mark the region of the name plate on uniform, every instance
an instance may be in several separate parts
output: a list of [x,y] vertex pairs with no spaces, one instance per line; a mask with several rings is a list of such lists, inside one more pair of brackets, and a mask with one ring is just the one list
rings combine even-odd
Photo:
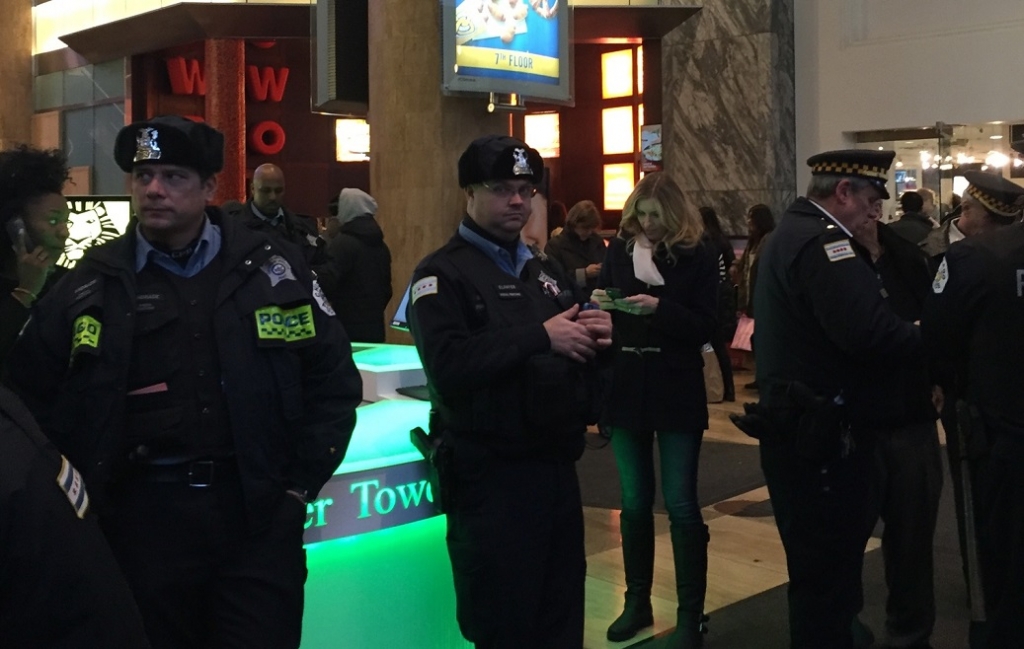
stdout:
[[433,494],[428,481],[426,461],[421,460],[406,463],[333,476],[323,488],[315,501],[308,503],[304,539],[306,544],[353,536],[414,522],[437,515]]

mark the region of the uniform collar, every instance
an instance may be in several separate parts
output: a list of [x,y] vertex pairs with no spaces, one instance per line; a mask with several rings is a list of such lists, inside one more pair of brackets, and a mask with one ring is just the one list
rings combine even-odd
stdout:
[[835,217],[826,209],[812,199],[808,198],[807,200],[824,214],[848,236],[853,237],[852,233]]

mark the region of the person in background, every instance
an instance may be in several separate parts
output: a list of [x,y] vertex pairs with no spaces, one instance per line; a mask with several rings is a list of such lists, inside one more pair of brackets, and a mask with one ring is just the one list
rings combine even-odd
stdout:
[[921,193],[914,191],[906,191],[900,197],[900,203],[903,213],[900,219],[892,223],[888,227],[897,234],[913,244],[917,245],[936,227],[936,223],[923,210],[924,201]]
[[340,224],[336,234],[326,248],[326,262],[317,268],[318,278],[325,295],[333,307],[351,341],[380,343],[385,341],[384,311],[392,296],[391,261],[390,251],[384,240],[384,234],[375,218],[377,203],[371,196],[359,189],[345,188],[339,194],[335,221]]
[[65,272],[56,264],[64,248],[68,233],[67,223],[69,210],[62,191],[68,176],[65,155],[59,151],[43,151],[24,146],[0,152],[0,223],[4,226],[0,233],[0,373],[8,354],[29,316],[31,307]]
[[303,254],[307,262],[314,268],[324,262],[323,252],[324,242],[320,237],[316,221],[313,217],[293,213],[284,207],[285,179],[283,172],[278,166],[269,163],[258,166],[254,172],[250,187],[251,199],[243,204],[236,201],[228,201],[221,207],[229,217],[239,219],[250,229],[270,234],[297,247]]
[[667,174],[658,172],[645,175],[626,201],[618,237],[611,241],[593,298],[603,310],[612,312],[615,358],[603,422],[608,427],[622,486],[621,534],[627,588],[623,613],[608,627],[607,639],[618,642],[632,638],[639,630],[653,624],[651,596],[654,562],[654,478],[653,443],[657,440],[661,462],[662,491],[669,516],[677,595],[677,627],[665,647],[691,649],[703,643],[709,533],[697,500],[697,468],[703,432],[709,425],[701,350],[718,329],[717,302],[719,279],[719,249],[702,239],[703,227],[699,214],[686,210],[682,192]]
[[[743,252],[734,265],[734,281],[737,286],[737,300],[740,313],[754,320],[753,295],[757,277],[759,254],[769,235],[775,228],[775,220],[770,208],[763,204],[754,204],[747,212],[746,219],[748,231],[748,239]],[[747,389],[758,390],[758,384],[756,380],[744,386]],[[752,347],[756,344],[752,339]]]
[[938,215],[938,202],[934,191],[925,187],[915,190],[920,196],[922,200],[922,206],[918,211],[935,223]]
[[149,647],[137,606],[90,507],[89,494],[77,470],[47,440],[23,404],[8,389],[0,388],[0,569],[0,647],[67,649],[102,647],[113,649],[145,649]]
[[[975,218],[981,209],[1012,224],[972,235],[949,248],[936,273],[921,325],[927,353],[943,385],[946,401],[961,400],[960,407],[963,443],[970,456],[976,540],[984,605],[984,623],[976,624],[972,615],[971,649],[1024,648],[1024,498],[1024,402],[1021,398],[1020,375],[1024,354],[1024,227],[1019,220],[1024,199],[1024,188],[1000,176],[980,173],[971,177],[962,202],[963,218]],[[972,608],[981,608],[976,594],[972,593]]]
[[943,225],[929,233],[919,244],[930,259],[930,265],[933,271],[937,271],[946,252],[952,244],[974,235],[988,232],[1013,223],[1018,218],[1010,215],[1009,206],[998,207],[978,201],[970,192],[971,186],[984,187],[994,183],[1003,188],[1001,191],[1010,191],[1009,185],[1016,185],[1003,178],[982,172],[973,171],[963,174],[969,185],[961,202],[959,216],[946,220]]
[[869,415],[876,404],[864,401],[865,388],[878,379],[869,371],[887,360],[894,362],[920,357],[921,345],[918,327],[901,319],[886,305],[881,283],[866,251],[851,240],[877,213],[879,200],[890,197],[886,189],[888,170],[896,154],[892,151],[843,150],[820,153],[807,160],[812,176],[805,196],[792,203],[761,252],[754,300],[757,313],[757,381],[760,387],[759,417],[766,423],[757,430],[763,470],[787,559],[790,642],[791,649],[849,649],[855,646],[856,617],[862,605],[861,574],[864,550],[871,531],[871,487],[874,436],[870,427],[860,426],[860,418]]
[[544,252],[561,264],[564,269],[574,277],[584,299],[589,299],[590,293],[596,286],[597,280],[606,251],[604,240],[598,233],[601,223],[601,217],[593,201],[585,200],[577,203],[569,210],[563,230],[549,241]]
[[223,166],[224,135],[208,125],[176,116],[163,116],[125,126],[115,138],[114,160],[130,177],[134,223],[124,235],[89,249],[73,270],[39,303],[10,355],[8,383],[27,405],[48,437],[82,474],[107,539],[133,591],[152,643],[158,648],[229,647],[298,648],[301,633],[306,562],[303,538],[307,507],[343,460],[354,426],[363,386],[347,339],[298,250],[268,234],[251,230],[208,203],[217,190],[216,174]]
[[583,451],[587,424],[597,422],[599,356],[611,346],[611,317],[598,310],[582,308],[573,283],[555,262],[534,255],[519,236],[530,214],[530,200],[543,176],[543,158],[520,139],[491,134],[473,140],[458,161],[458,180],[466,199],[466,213],[451,240],[421,261],[414,273],[408,312],[410,329],[425,372],[434,415],[430,433],[443,439],[438,454],[453,458],[441,477],[441,493],[446,495],[447,541],[454,579],[457,620],[463,636],[480,649],[577,648],[583,647],[586,566],[581,499],[575,465]]
[[547,216],[547,227],[549,240],[560,233],[566,222],[567,216],[567,208],[563,202],[555,200],[549,202]]
[[721,372],[724,388],[724,401],[731,402],[735,401],[735,387],[732,370],[732,363],[729,353],[729,343],[733,338],[737,324],[737,297],[736,288],[731,278],[730,270],[736,259],[732,244],[724,234],[715,210],[707,205],[699,208],[705,231],[705,237],[711,247],[718,251],[719,275],[720,279],[718,301],[718,317],[719,327],[713,335],[711,341]]

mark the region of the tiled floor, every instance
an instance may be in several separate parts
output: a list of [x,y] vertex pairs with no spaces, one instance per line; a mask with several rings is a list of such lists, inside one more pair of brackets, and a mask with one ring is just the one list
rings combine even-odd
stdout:
[[[769,507],[762,506],[768,499],[767,488],[761,487],[704,508],[703,513],[711,533],[706,611],[710,613],[788,583],[785,556]],[[641,644],[654,649],[655,645],[642,641],[673,627],[675,623],[675,600],[671,545],[668,533],[667,515],[656,514],[656,562],[653,596],[656,625],[626,643],[611,643],[604,638],[607,627],[621,611],[624,583],[617,510],[585,508],[586,536],[588,559],[586,649],[597,649],[625,647]],[[740,444],[757,444],[754,440],[739,432],[727,418],[729,412],[740,412],[742,401],[756,401],[757,395],[739,388],[737,403],[711,404],[711,424],[705,438]],[[714,639],[715,620],[712,614],[711,632],[706,647],[784,647],[789,645],[784,637],[768,639],[759,636],[759,630],[752,625],[747,639],[721,644]],[[870,605],[876,617],[884,616],[884,591],[874,594],[879,601],[867,601],[874,590],[866,588],[866,614]],[[936,630],[955,636],[959,634],[962,620],[940,620]],[[947,643],[932,641],[936,648],[964,646],[954,638]],[[740,372],[736,378],[737,387],[751,381],[749,373]],[[866,551],[870,553],[879,547],[878,539],[872,538]],[[869,562],[879,571],[880,560]],[[762,509],[767,515],[756,515]]]

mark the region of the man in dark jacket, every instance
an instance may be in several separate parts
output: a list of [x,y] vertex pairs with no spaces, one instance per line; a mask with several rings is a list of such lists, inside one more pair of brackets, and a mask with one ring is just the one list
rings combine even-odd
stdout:
[[900,198],[901,207],[903,214],[900,219],[894,222],[889,226],[892,231],[914,244],[919,244],[936,226],[935,222],[928,216],[922,212],[924,201],[920,194],[914,191],[906,191]]
[[250,229],[270,234],[294,245],[301,250],[307,262],[314,268],[323,262],[323,252],[324,242],[320,237],[315,219],[305,215],[296,214],[284,208],[285,180],[283,171],[275,165],[269,163],[261,165],[255,169],[250,187],[252,199],[244,204],[234,201],[226,202],[221,208],[232,218],[239,219]]
[[884,357],[913,358],[921,354],[920,334],[915,326],[900,319],[885,303],[877,275],[852,235],[872,218],[878,198],[887,198],[886,179],[894,152],[855,150],[826,152],[809,158],[812,177],[806,196],[791,204],[762,253],[754,300],[757,317],[757,377],[764,416],[771,424],[760,431],[761,461],[789,568],[789,612],[792,649],[849,649],[854,644],[852,625],[861,606],[861,558],[869,536],[872,433],[851,424],[870,404],[849,402],[868,382],[876,380],[864,369]]
[[358,189],[346,188],[339,193],[336,220],[341,226],[326,248],[326,262],[316,269],[321,286],[351,340],[361,342],[385,342],[384,311],[392,296],[391,270],[391,254],[384,240],[384,234],[374,218],[378,205],[370,195]]
[[519,238],[544,168],[540,154],[518,139],[494,135],[475,139],[459,159],[459,183],[466,193],[467,213],[451,241],[418,264],[411,289],[410,328],[426,373],[431,401],[446,446],[455,456],[448,482],[454,493],[448,515],[447,541],[454,577],[458,620],[462,634],[480,649],[583,646],[585,579],[582,509],[575,465],[583,450],[589,407],[595,394],[589,390],[598,368],[588,360],[611,345],[611,319],[605,311],[582,310],[572,283],[555,263],[535,257]]
[[143,649],[149,646],[135,602],[89,506],[89,497],[79,473],[45,438],[22,403],[8,390],[0,388],[0,576],[0,647],[15,647]]
[[[863,403],[865,407],[856,409],[856,425],[873,430],[876,438],[872,505],[868,524],[872,529],[880,516],[884,523],[882,547],[888,596],[886,606],[886,646],[910,649],[926,649],[935,621],[933,543],[942,486],[941,453],[935,421],[937,416],[925,360],[923,354],[913,358],[879,358],[868,371],[873,380],[862,383],[858,393],[849,395],[851,404]],[[919,321],[932,284],[926,256],[915,244],[894,233],[891,227],[872,220],[854,236],[868,250],[885,292],[885,301],[898,316],[908,322]]]
[[115,141],[115,160],[131,177],[136,226],[123,236],[89,251],[70,274],[41,301],[11,355],[11,380],[56,446],[83,472],[109,543],[134,592],[148,632],[156,647],[241,646],[298,647],[306,570],[302,538],[307,504],[331,476],[345,455],[362,393],[348,342],[301,256],[290,246],[243,227],[216,208],[207,208],[223,163],[223,136],[211,127],[178,117],[159,117],[122,128]]

